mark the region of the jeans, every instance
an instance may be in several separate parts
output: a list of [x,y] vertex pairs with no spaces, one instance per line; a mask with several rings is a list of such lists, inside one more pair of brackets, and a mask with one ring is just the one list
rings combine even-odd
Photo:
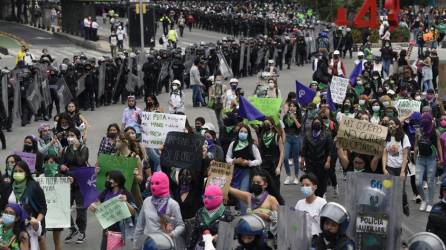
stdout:
[[285,169],[287,176],[290,176],[291,174],[289,163],[290,154],[292,154],[294,167],[295,171],[295,176],[298,177],[299,173],[300,166],[299,163],[299,159],[301,147],[301,137],[298,135],[287,135],[286,134],[284,163]]
[[[416,184],[420,195],[423,200],[427,202],[427,204],[433,205],[433,202],[435,190],[434,191],[435,185],[435,178],[437,165],[436,156],[418,156],[416,162]],[[425,195],[423,187],[423,181],[425,172],[427,176],[428,190],[428,197]]]
[[[385,76],[389,76],[391,61],[390,59],[387,59],[383,60],[383,72],[387,75]],[[383,76],[384,78],[384,73]]]
[[204,107],[204,101],[202,95],[202,87],[199,85],[192,85],[193,97],[192,95],[193,101],[193,106],[199,106],[200,102]]
[[427,91],[429,89],[433,89],[433,87],[432,80],[427,80],[423,81],[423,92]]
[[153,148],[146,148],[146,152],[151,162],[153,167],[152,170],[155,172],[161,171],[160,160],[160,154],[158,150]]

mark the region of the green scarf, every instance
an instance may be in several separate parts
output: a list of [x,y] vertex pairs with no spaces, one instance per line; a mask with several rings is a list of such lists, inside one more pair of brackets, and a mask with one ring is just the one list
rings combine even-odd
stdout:
[[5,230],[3,224],[0,224],[0,240],[1,238],[0,244],[2,247],[5,243],[5,246],[12,250],[18,250],[20,249],[18,244],[17,239],[12,240],[15,235],[14,236],[13,228]]
[[13,186],[14,195],[15,195],[17,202],[20,200],[26,188],[26,185],[27,181],[25,180],[21,182],[14,181]]
[[57,163],[48,163],[50,164],[45,164],[43,165],[45,177],[54,177],[58,174],[59,166]]
[[266,148],[270,148],[269,147],[273,139],[274,135],[275,134],[270,131],[268,132],[263,133],[262,138],[263,142],[266,147]]
[[205,208],[203,208],[203,210],[202,217],[205,225],[208,226],[215,221],[215,220],[223,215],[225,208],[222,202],[218,208],[212,211],[209,211]]
[[249,145],[249,144],[248,140],[243,141],[239,140],[238,141],[238,142],[234,150],[234,151],[238,151],[243,149]]
[[438,130],[438,131],[440,134],[440,135],[444,133],[445,131],[446,133],[446,128],[439,127]]
[[285,117],[285,123],[286,123],[288,127],[292,127],[293,125],[294,124],[295,124],[294,120],[292,119],[290,114],[287,114]]
[[226,126],[225,128],[227,133],[229,134],[231,131],[232,133],[232,131],[234,127],[235,126]]

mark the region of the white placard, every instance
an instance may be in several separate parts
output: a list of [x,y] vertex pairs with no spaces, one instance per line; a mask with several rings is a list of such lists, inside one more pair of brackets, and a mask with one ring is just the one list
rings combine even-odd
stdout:
[[174,131],[179,132],[184,132],[186,120],[186,115],[178,115],[162,113],[146,112],[142,112],[141,115],[142,138],[142,142],[145,147],[156,148],[158,149],[162,147],[165,141],[168,132]]
[[70,226],[71,211],[70,208],[70,181],[68,177],[37,177],[36,180],[44,192],[47,205],[47,212],[45,218],[46,228],[69,228]]
[[346,96],[347,88],[349,84],[349,79],[333,76],[331,82],[330,87],[330,91],[333,102],[339,104],[343,104],[343,102]]

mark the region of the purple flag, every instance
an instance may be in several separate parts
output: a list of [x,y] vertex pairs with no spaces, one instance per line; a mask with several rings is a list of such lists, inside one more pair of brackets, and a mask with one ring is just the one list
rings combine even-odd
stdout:
[[74,181],[78,184],[84,199],[84,208],[88,208],[91,203],[96,202],[98,197],[99,193],[96,188],[96,176],[94,167],[70,167],[70,173],[74,179]]
[[305,106],[312,101],[316,94],[316,92],[312,90],[312,89],[308,87],[296,80],[295,85],[296,83],[296,92],[298,96],[298,101],[301,105]]
[[327,104],[329,105],[329,109],[333,112],[337,111],[336,110],[336,106],[332,99],[330,88],[331,87],[328,87],[327,94]]
[[258,110],[246,99],[242,96],[240,96],[239,105],[239,116],[246,119],[250,120],[256,120],[261,121],[265,120],[265,115],[263,114]]
[[361,62],[357,64],[351,73],[350,76],[349,81],[350,79],[350,84],[354,87],[356,85],[357,77],[361,75],[362,71],[362,64]]

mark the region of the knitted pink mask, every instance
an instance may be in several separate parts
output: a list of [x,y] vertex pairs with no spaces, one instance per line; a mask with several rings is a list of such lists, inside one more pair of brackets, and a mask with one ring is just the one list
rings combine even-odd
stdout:
[[219,207],[223,202],[223,193],[222,189],[217,186],[211,185],[207,187],[206,187],[204,195],[204,205],[207,210],[213,210]]
[[161,172],[156,172],[152,175],[151,180],[151,191],[153,196],[160,197],[168,197],[170,193],[169,190],[169,179],[167,175],[165,173]]

